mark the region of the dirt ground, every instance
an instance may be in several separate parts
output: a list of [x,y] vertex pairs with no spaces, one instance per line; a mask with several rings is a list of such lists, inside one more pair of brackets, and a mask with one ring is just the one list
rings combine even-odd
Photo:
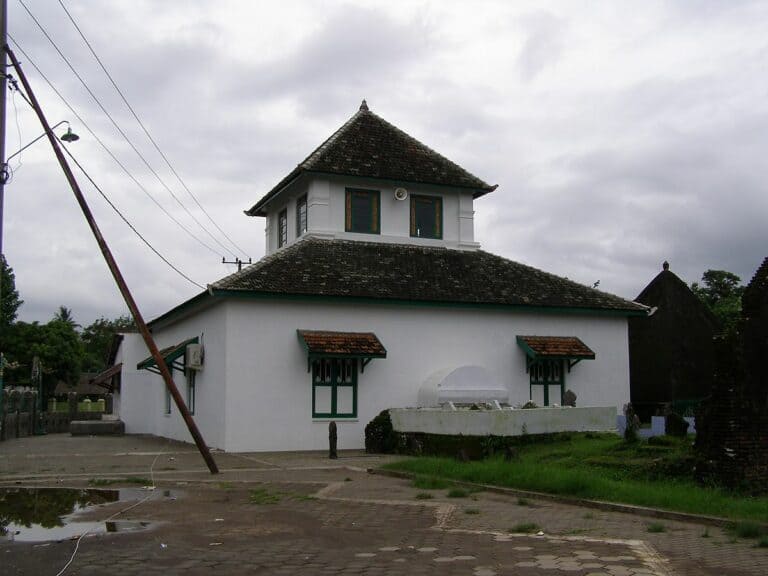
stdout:
[[[655,521],[645,517],[483,492],[449,498],[447,490],[419,490],[408,481],[368,473],[391,458],[345,451],[333,462],[321,453],[214,454],[222,473],[211,477],[193,446],[151,437],[77,437],[51,435],[0,443],[0,484],[7,486],[60,486],[84,487],[94,483],[115,482],[107,487],[136,486],[136,477],[148,480],[156,489],[142,491],[135,499],[98,506],[77,519],[103,520],[127,509],[115,519],[147,521],[151,527],[141,532],[91,535],[77,540],[30,543],[0,541],[0,575],[57,575],[77,551],[65,574],[297,574],[465,574],[475,576],[553,574],[601,575],[664,574],[727,576],[768,574],[768,549],[755,547],[754,540],[734,540],[720,529],[685,522]],[[664,531],[648,532],[650,524],[661,524]],[[530,534],[513,533],[521,529],[534,531]]]

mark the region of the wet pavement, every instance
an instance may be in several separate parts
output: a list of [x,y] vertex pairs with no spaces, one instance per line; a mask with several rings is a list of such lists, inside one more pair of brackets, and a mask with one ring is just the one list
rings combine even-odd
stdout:
[[[114,482],[110,487],[136,487],[145,478],[160,489],[176,489],[175,497],[152,498],[142,502],[119,501],[103,503],[77,513],[77,521],[103,523],[105,519],[148,523],[146,531],[89,535],[81,539],[76,556],[65,574],[308,574],[378,575],[395,574],[466,574],[471,576],[565,574],[586,576],[647,574],[768,575],[768,549],[755,547],[755,540],[735,540],[718,528],[682,522],[652,520],[646,517],[484,492],[472,493],[462,498],[449,498],[447,490],[419,490],[406,480],[369,474],[366,470],[393,459],[345,451],[333,462],[320,453],[214,454],[222,473],[211,477],[193,446],[151,437],[78,437],[52,435],[0,443],[0,485],[87,487],[88,483]],[[0,542],[0,574],[57,574],[72,556],[77,540],[65,540],[40,543]]]

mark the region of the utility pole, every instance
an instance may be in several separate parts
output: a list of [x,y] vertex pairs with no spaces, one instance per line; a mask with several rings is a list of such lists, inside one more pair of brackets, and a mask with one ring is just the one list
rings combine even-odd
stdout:
[[2,48],[8,55],[30,102],[47,136],[60,165],[116,283],[133,317],[139,331],[164,380],[166,386],[185,422],[203,458],[212,474],[218,473],[218,468],[195,423],[174,381],[171,373],[152,336],[112,254],[94,218],[70,167],[25,75],[13,51],[5,44]]
[[[238,267],[238,272],[242,270],[242,266],[247,263],[238,257],[233,261],[227,261],[223,256],[222,258],[222,264],[236,264]],[[252,264],[252,259],[249,257],[247,264]]]
[[[7,72],[7,60],[4,48],[7,44],[7,0],[0,0],[0,48],[2,52],[0,56],[0,171],[0,260],[4,259],[3,244],[4,190],[8,175],[5,157],[6,114]],[[4,360],[2,347],[0,350],[0,414],[2,414],[2,407],[4,390],[3,386],[3,368]],[[2,317],[2,306],[0,306],[0,331],[6,319]],[[2,301],[2,280],[0,276],[0,304]],[[0,431],[5,423],[0,420]]]

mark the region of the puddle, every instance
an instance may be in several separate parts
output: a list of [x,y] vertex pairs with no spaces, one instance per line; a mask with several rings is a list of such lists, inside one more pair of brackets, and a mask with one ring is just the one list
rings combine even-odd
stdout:
[[77,537],[86,532],[90,534],[130,532],[145,529],[151,524],[147,522],[119,520],[109,521],[79,521],[76,516],[97,506],[117,502],[128,502],[141,500],[151,495],[152,499],[177,498],[174,490],[158,490],[151,492],[139,489],[83,489],[61,488],[30,488],[13,487],[0,489],[0,538],[24,542],[37,542],[61,540]]

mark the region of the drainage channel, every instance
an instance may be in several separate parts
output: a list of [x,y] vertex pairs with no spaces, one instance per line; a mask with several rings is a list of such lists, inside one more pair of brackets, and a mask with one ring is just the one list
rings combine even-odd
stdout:
[[115,520],[105,521],[81,521],[79,517],[99,506],[120,502],[140,501],[150,495],[152,500],[175,499],[179,493],[171,490],[157,490],[151,493],[146,490],[134,488],[124,489],[89,489],[33,487],[5,487],[0,489],[0,540],[23,542],[59,541],[77,537],[85,533],[96,534],[133,532],[148,529],[152,524],[144,521]]

